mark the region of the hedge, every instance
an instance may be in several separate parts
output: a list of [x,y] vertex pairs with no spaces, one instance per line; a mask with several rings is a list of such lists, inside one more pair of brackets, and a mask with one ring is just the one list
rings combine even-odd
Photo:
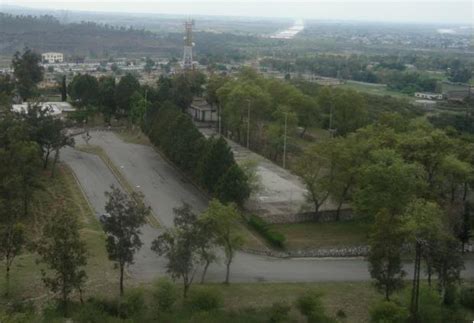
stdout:
[[266,221],[259,217],[255,215],[251,215],[248,219],[248,224],[255,230],[263,236],[272,246],[283,249],[286,238],[282,233],[275,231],[270,229],[269,225]]

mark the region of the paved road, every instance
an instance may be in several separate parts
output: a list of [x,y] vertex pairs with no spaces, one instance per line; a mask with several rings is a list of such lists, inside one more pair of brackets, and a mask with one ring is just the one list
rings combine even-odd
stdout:
[[[195,187],[190,184],[171,167],[150,147],[124,143],[112,133],[104,132],[92,134],[93,139],[89,142],[103,147],[117,166],[123,166],[121,170],[127,179],[134,185],[139,185],[139,190],[144,193],[146,199],[165,226],[171,226],[173,217],[172,208],[180,205],[181,201],[187,201],[198,211],[205,208],[206,200]],[[242,253],[238,253],[231,268],[231,280],[241,282],[269,281],[274,282],[342,281],[357,281],[370,279],[366,262],[362,259],[279,259]],[[68,163],[76,174],[90,202],[99,214],[103,211],[105,200],[103,193],[113,184],[118,185],[117,181],[109,170],[97,156],[92,155],[67,148],[62,153],[63,160]],[[165,260],[161,259],[150,250],[151,241],[162,231],[146,225],[142,231],[142,238],[144,245],[137,256],[135,264],[129,268],[129,273],[137,280],[149,281],[165,273]],[[224,279],[225,272],[223,264],[214,264],[209,268],[208,281],[220,281]],[[474,278],[474,260],[470,259],[466,263],[466,269],[463,273],[464,277]],[[411,266],[407,264],[407,270],[411,272]]]

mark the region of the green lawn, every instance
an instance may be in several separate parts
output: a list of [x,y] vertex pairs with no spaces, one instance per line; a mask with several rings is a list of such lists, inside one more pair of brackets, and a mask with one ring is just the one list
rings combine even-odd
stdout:
[[286,224],[277,224],[271,225],[272,228],[282,233],[286,236],[286,249],[303,249],[323,247],[339,247],[346,246],[363,245],[367,243],[368,233],[370,229],[370,222],[366,219],[357,219],[348,221],[321,223],[308,223]]
[[389,95],[395,97],[402,98],[413,99],[413,97],[406,94],[388,89],[387,87],[375,85],[366,85],[358,83],[346,82],[346,83],[339,85],[336,86],[338,87],[348,89],[352,89],[356,91],[363,92],[376,95],[383,95],[381,96]]
[[[86,296],[98,293],[108,293],[115,289],[118,281],[118,274],[113,265],[108,259],[105,247],[105,236],[100,225],[77,183],[71,170],[65,164],[59,164],[55,178],[49,178],[49,172],[44,173],[42,179],[43,190],[36,192],[31,207],[32,213],[27,223],[30,230],[28,235],[31,242],[35,241],[41,235],[41,226],[52,213],[51,211],[57,204],[60,199],[64,201],[66,209],[80,217],[82,224],[81,235],[87,245],[88,253],[88,263],[86,269],[88,277],[84,291]],[[23,300],[30,299],[40,304],[47,301],[52,297],[42,283],[40,270],[42,267],[36,264],[37,255],[29,249],[15,259],[11,273],[11,295],[9,300],[21,299]],[[4,274],[0,274],[0,287],[5,286]],[[6,301],[2,292],[0,296],[0,302]],[[4,271],[3,262],[0,266],[0,270]]]
[[133,129],[123,129],[115,132],[122,140],[129,143],[145,145],[151,145],[151,144],[147,136],[139,129],[131,130]]

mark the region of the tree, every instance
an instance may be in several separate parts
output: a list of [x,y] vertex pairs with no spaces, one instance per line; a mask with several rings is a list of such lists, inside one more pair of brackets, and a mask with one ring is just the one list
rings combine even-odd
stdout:
[[469,202],[465,202],[464,205],[464,210],[463,214],[460,228],[458,233],[458,237],[462,245],[462,253],[464,253],[465,245],[465,244],[469,242],[469,241],[472,236],[471,227],[471,223],[470,206]]
[[63,102],[67,101],[67,90],[66,79],[66,75],[62,75],[61,80],[61,89],[60,87],[61,95],[61,101]]
[[183,73],[179,74],[172,78],[172,83],[171,92],[173,101],[181,110],[183,113],[188,108],[191,103],[193,99],[192,85],[190,79],[190,73]]
[[332,102],[333,106],[333,117],[334,122],[333,127],[335,128],[338,135],[344,136],[351,132],[352,132],[366,124],[367,116],[367,108],[363,98],[360,94],[352,90],[346,90],[344,91],[339,91],[333,94]]
[[315,217],[318,217],[320,208],[329,196],[329,192],[328,188],[333,178],[332,166],[329,161],[320,155],[318,146],[313,146],[306,150],[303,154],[297,161],[295,171],[301,178],[307,190],[307,200],[311,202],[314,206],[314,211]]
[[376,280],[376,287],[383,293],[388,302],[392,293],[403,287],[403,280],[406,273],[402,267],[401,251],[405,238],[402,228],[402,224],[399,217],[391,215],[384,209],[377,214],[370,238],[370,249],[368,257],[370,276]]
[[421,179],[423,175],[423,172],[418,165],[406,163],[394,150],[388,149],[379,149],[371,152],[369,158],[369,162],[360,169],[357,180],[358,184],[353,197],[354,204],[358,213],[371,216],[375,216],[380,210],[385,209],[393,216],[401,214],[407,205],[423,188]]
[[234,202],[241,207],[250,194],[250,189],[248,183],[248,179],[246,175],[238,165],[234,164],[220,177],[216,185],[215,194],[218,199],[223,203]]
[[207,142],[206,149],[202,157],[199,162],[198,169],[199,177],[205,188],[210,192],[215,192],[216,187],[219,180],[227,171],[231,166],[235,164],[233,153],[223,137],[216,138],[212,137]]
[[6,278],[6,282],[5,295],[8,296],[10,289],[10,271],[14,260],[21,252],[24,246],[26,241],[25,236],[25,228],[21,223],[12,221],[7,221],[7,223],[2,223],[0,227],[0,259],[5,260]]
[[459,188],[464,188],[465,184],[469,181],[472,176],[473,170],[472,166],[468,163],[460,160],[452,154],[445,157],[440,166],[441,172],[445,179],[447,188],[448,188],[451,203],[454,202]]
[[68,310],[69,295],[75,290],[81,291],[86,278],[86,274],[83,268],[87,263],[87,254],[85,242],[80,239],[80,225],[77,216],[64,210],[62,204],[56,211],[53,217],[49,219],[43,230],[42,236],[38,244],[37,249],[40,258],[39,262],[47,265],[48,271],[42,270],[43,280],[46,286],[50,288],[53,293],[60,292],[62,307],[66,317]]
[[442,224],[442,215],[441,211],[436,203],[431,202],[421,199],[416,199],[408,205],[402,218],[404,223],[403,226],[407,233],[408,240],[414,247],[415,251],[414,268],[413,285],[411,294],[410,309],[411,316],[414,321],[418,320],[419,299],[420,281],[421,261],[423,253],[429,245],[429,243],[438,240],[441,232]]
[[36,94],[36,85],[43,79],[44,71],[43,67],[39,65],[41,61],[41,56],[28,48],[25,48],[23,54],[16,52],[13,58],[12,63],[14,71],[14,75],[16,80],[16,86],[21,97],[25,101],[30,98]]
[[147,73],[151,73],[151,72],[155,66],[155,62],[152,59],[148,57],[146,57],[146,59],[144,69]]
[[99,89],[99,109],[103,114],[106,122],[110,123],[111,118],[116,112],[117,107],[115,95],[116,91],[115,77],[110,77],[104,76],[99,79],[98,83]]
[[174,222],[175,228],[167,231],[161,235],[152,242],[152,250],[160,255],[165,255],[168,261],[167,266],[167,271],[174,279],[178,278],[183,280],[183,297],[186,298],[189,289],[194,279],[200,260],[198,253],[200,239],[198,225],[198,216],[192,212],[189,204],[184,204],[179,208],[172,209],[175,215]]
[[130,100],[131,107],[130,110],[130,116],[129,116],[132,123],[133,124],[140,124],[143,122],[144,116],[146,112],[148,103],[138,92],[135,92],[132,96]]
[[105,207],[107,213],[101,216],[100,221],[107,236],[106,241],[106,248],[108,253],[109,259],[117,263],[120,271],[119,285],[120,291],[120,295],[123,296],[124,289],[123,282],[125,265],[133,264],[135,253],[139,250],[142,245],[140,227],[145,224],[146,215],[147,217],[151,210],[141,202],[141,196],[134,192],[130,198],[128,195],[112,185],[111,191],[105,193],[108,200]]
[[115,98],[117,106],[120,112],[125,115],[129,114],[131,107],[131,99],[133,94],[140,89],[140,85],[137,79],[131,74],[127,74],[122,77],[116,87]]
[[68,91],[71,98],[81,109],[83,109],[90,105],[92,106],[96,106],[98,102],[99,96],[99,84],[97,80],[94,76],[87,74],[80,74],[75,76],[71,82],[68,87]]
[[226,275],[225,282],[227,285],[230,281],[230,267],[235,255],[236,249],[243,245],[244,238],[237,229],[237,222],[240,216],[235,205],[233,204],[225,205],[214,198],[209,204],[208,208],[202,215],[203,221],[209,226],[209,230],[215,234],[217,244],[221,246],[224,250],[226,269]]
[[446,291],[461,279],[460,274],[461,270],[464,269],[464,263],[461,251],[460,250],[460,242],[449,234],[444,233],[440,235],[439,239],[429,245],[426,252],[430,257],[429,262],[437,276],[438,289],[439,289],[441,297],[446,303],[447,300],[447,295]]

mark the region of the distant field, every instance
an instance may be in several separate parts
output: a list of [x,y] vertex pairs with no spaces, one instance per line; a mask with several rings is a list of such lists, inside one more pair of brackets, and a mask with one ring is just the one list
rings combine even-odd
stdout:
[[336,85],[341,88],[352,89],[356,91],[363,92],[376,95],[380,95],[384,96],[387,95],[400,98],[404,98],[413,100],[413,97],[396,91],[389,90],[387,87],[380,84],[370,84],[356,83],[347,80],[346,84]]

